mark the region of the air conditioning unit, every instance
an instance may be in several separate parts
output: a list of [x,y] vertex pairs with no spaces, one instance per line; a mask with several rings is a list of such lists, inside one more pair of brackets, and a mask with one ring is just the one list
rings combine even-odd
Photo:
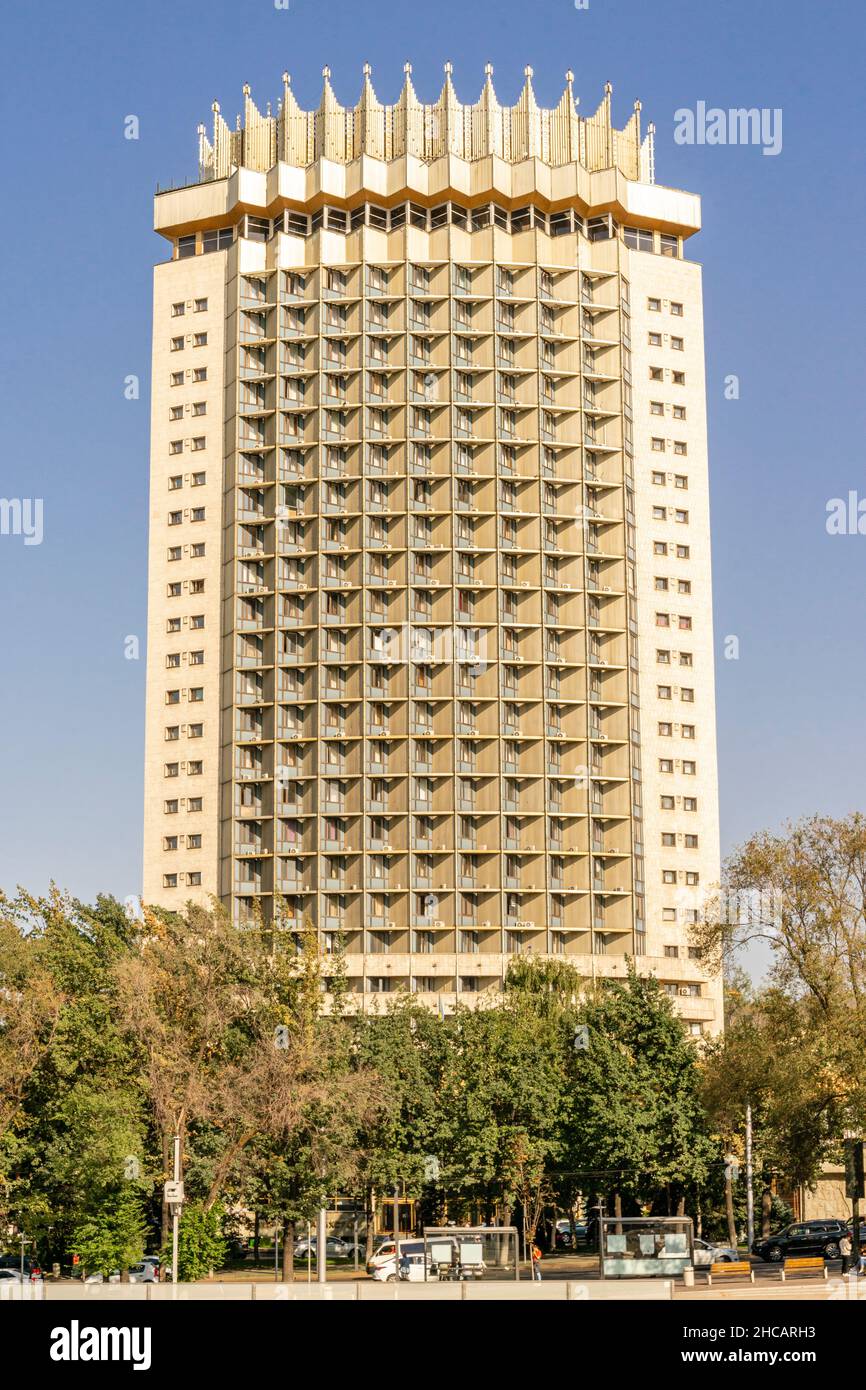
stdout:
[[444,921],[438,919],[433,921],[432,926],[435,929],[443,929],[445,925]]
[[386,925],[388,929],[395,930],[397,925],[394,921],[389,920]]

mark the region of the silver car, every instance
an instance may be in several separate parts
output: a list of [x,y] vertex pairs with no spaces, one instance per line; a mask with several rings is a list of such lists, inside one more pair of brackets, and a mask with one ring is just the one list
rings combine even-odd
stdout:
[[695,1238],[693,1244],[693,1264],[695,1268],[707,1268],[714,1263],[726,1263],[739,1261],[741,1257],[737,1250],[729,1246],[709,1242],[699,1238]]

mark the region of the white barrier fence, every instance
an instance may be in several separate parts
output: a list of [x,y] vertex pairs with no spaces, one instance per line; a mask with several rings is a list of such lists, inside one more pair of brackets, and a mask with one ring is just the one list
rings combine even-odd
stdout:
[[611,1281],[546,1280],[542,1281],[482,1281],[411,1283],[381,1283],[377,1281],[348,1281],[325,1283],[256,1283],[252,1282],[168,1284],[85,1284],[74,1282],[0,1287],[0,1302],[123,1303],[127,1302],[258,1301],[266,1302],[321,1301],[551,1301],[672,1300],[674,1283],[669,1280],[619,1280]]

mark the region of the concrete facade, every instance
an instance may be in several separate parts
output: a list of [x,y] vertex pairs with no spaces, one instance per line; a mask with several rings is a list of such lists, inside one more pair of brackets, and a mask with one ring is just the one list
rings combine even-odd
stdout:
[[239,923],[275,917],[298,939],[312,925],[326,954],[342,946],[352,997],[362,1007],[402,988],[443,1009],[497,990],[514,953],[564,958],[588,977],[625,974],[627,956],[661,979],[696,1034],[721,1026],[720,989],[688,947],[688,921],[719,874],[708,491],[700,268],[683,254],[701,219],[697,197],[653,183],[652,134],[641,139],[639,105],[623,132],[611,126],[609,89],[593,118],[578,118],[570,85],[553,113],[535,106],[530,77],[516,107],[499,107],[489,77],[476,107],[457,104],[449,78],[435,106],[418,103],[408,74],[399,104],[381,107],[366,75],[362,100],[352,113],[337,105],[327,77],[319,111],[300,113],[286,83],[277,117],[262,117],[245,91],[245,124],[230,133],[216,109],[213,141],[200,134],[200,183],[156,196],[155,224],[172,248],[155,275],[144,898],[170,907],[220,897]]

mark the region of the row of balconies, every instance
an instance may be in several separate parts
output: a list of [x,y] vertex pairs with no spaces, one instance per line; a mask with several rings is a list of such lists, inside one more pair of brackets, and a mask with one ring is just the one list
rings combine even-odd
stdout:
[[616,283],[597,283],[579,270],[557,266],[550,269],[530,264],[503,266],[491,264],[459,266],[449,262],[420,266],[407,262],[383,266],[360,262],[339,266],[303,266],[279,271],[277,282],[271,276],[267,284],[258,277],[243,277],[240,286],[240,303],[253,308],[272,303],[302,303],[319,299],[334,303],[361,298],[383,301],[411,296],[426,301],[451,296],[461,301],[540,299],[544,303],[572,304],[579,301],[599,309],[617,309]]
[[628,711],[615,706],[594,710],[579,700],[569,703],[535,701],[527,705],[483,699],[433,702],[429,711],[424,703],[385,698],[378,690],[365,705],[360,701],[330,699],[319,703],[277,705],[261,709],[240,708],[236,713],[235,738],[237,742],[265,742],[316,738],[357,739],[364,735],[369,739],[403,740],[409,732],[417,736],[410,745],[409,758],[437,771],[451,756],[453,739],[482,741],[504,737],[522,741],[564,737],[565,741],[595,740],[608,744],[628,741]]
[[[315,701],[358,701],[365,697],[377,701],[413,701],[409,716],[411,732],[432,735],[443,730],[437,720],[451,700],[464,698],[481,702],[503,701],[502,722],[518,726],[503,732],[520,733],[524,713],[531,718],[532,707],[544,700],[555,703],[587,701],[599,707],[599,720],[606,720],[605,708],[626,703],[628,690],[617,670],[587,672],[586,666],[533,665],[477,664],[469,670],[462,664],[421,667],[396,661],[378,661],[341,668],[325,663],[305,668],[237,672],[235,683],[235,703],[243,707],[284,703],[294,707]],[[518,714],[509,705],[520,705]],[[459,710],[453,718],[463,720]]]
[[518,440],[498,443],[434,437],[412,442],[408,450],[402,445],[348,439],[337,444],[297,441],[276,449],[272,440],[266,443],[263,437],[240,450],[236,475],[241,486],[246,476],[256,484],[270,487],[277,480],[289,483],[322,479],[347,480],[363,476],[382,479],[408,477],[421,480],[456,477],[470,489],[496,477],[517,481],[544,479],[569,484],[583,480],[597,493],[622,486],[621,466],[611,456],[617,449],[605,449],[591,453],[592,445],[582,446],[560,442],[539,444]]
[[274,361],[262,347],[253,351],[258,372],[239,376],[237,404],[238,413],[253,415],[275,409],[307,409],[322,406],[357,410],[364,406],[415,404],[439,407],[450,404],[501,405],[518,409],[596,408],[611,414],[619,414],[619,378],[595,372],[591,379],[586,373],[547,365],[535,357],[524,366],[511,362],[469,371],[446,362],[439,366],[431,362],[381,370],[360,367],[328,369],[327,361],[315,367],[304,354],[303,362],[278,361],[279,371],[261,370]]
[[311,321],[283,329],[275,314],[263,322],[246,324],[238,335],[239,381],[253,383],[277,377],[306,381],[320,374],[335,376],[365,373],[446,373],[450,371],[528,375],[549,374],[556,379],[589,378],[600,383],[616,381],[621,375],[621,349],[616,336],[593,335],[587,323],[572,319],[572,333],[536,335],[498,325],[494,330],[479,328],[454,332],[413,324],[407,329],[396,325],[385,332],[368,325],[365,334],[353,328],[318,333],[311,313]]
[[427,515],[450,514],[469,516],[505,514],[512,515],[590,516],[594,513],[607,519],[618,519],[621,513],[614,500],[605,496],[594,502],[591,495],[584,497],[584,487],[579,479],[504,478],[497,483],[493,478],[472,481],[446,476],[422,480],[406,474],[400,477],[380,477],[307,480],[275,484],[263,480],[249,481],[244,477],[238,478],[234,504],[240,520],[293,519],[318,515],[341,515],[365,512]]
[[480,404],[407,406],[384,404],[380,406],[329,408],[280,406],[276,411],[239,414],[236,445],[241,452],[279,446],[300,448],[316,444],[353,445],[365,440],[369,443],[438,442],[453,440],[479,444],[499,442],[521,448],[541,443],[576,448],[583,442],[587,447],[617,450],[622,446],[619,424],[610,412],[579,413],[578,408],[513,408]]
[[359,552],[346,554],[332,553],[273,557],[269,559],[238,559],[236,574],[236,593],[266,596],[276,590],[289,594],[322,589],[373,587],[381,588],[458,586],[473,585],[504,590],[506,603],[520,601],[522,591],[559,591],[565,595],[586,590],[605,602],[605,596],[623,594],[626,570],[620,558],[603,555],[595,558],[586,570],[581,556],[556,556],[495,554],[462,550],[453,555],[420,552],[389,554],[378,550],[365,556]]

